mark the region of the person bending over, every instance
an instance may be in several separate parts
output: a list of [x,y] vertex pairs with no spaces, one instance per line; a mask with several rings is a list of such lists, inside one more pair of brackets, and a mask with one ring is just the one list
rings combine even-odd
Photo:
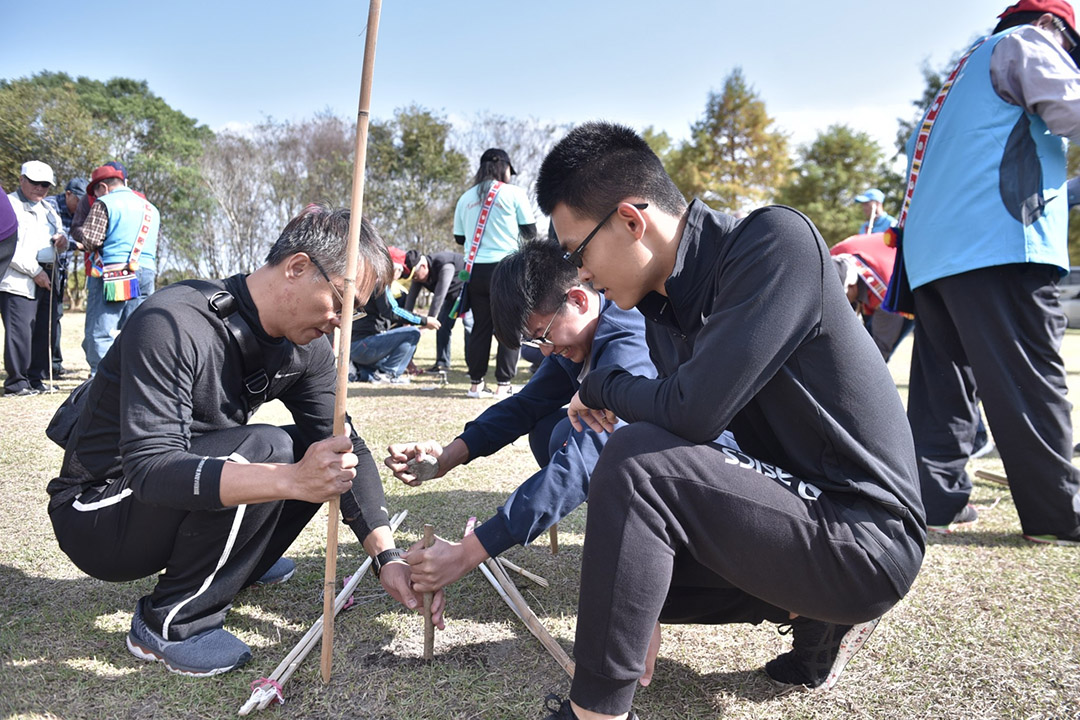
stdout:
[[500,261],[492,277],[492,292],[504,300],[494,306],[494,332],[503,345],[514,348],[524,343],[536,346],[546,355],[538,370],[521,391],[493,405],[465,426],[463,433],[444,447],[434,440],[390,445],[385,463],[404,483],[418,484],[407,462],[425,452],[438,458],[437,478],[477,457],[491,455],[526,433],[540,470],[523,482],[489,520],[458,544],[439,539],[431,549],[411,548],[406,557],[411,567],[414,586],[418,591],[438,589],[455,581],[489,557],[494,557],[516,544],[526,545],[585,501],[591,472],[610,433],[586,428],[574,430],[564,408],[589,372],[619,366],[644,377],[656,376],[645,345],[643,317],[634,309],[623,310],[577,279],[574,268],[564,262],[557,243],[537,240]]
[[[649,683],[660,642],[660,623],[790,623],[794,649],[767,663],[765,673],[781,684],[830,687],[880,619],[909,590],[923,559],[926,532],[912,440],[899,396],[881,355],[850,309],[823,240],[807,217],[787,207],[764,207],[738,220],[694,200],[689,207],[646,142],[628,127],[592,121],[572,130],[544,159],[537,184],[540,208],[550,215],[567,260],[578,268],[578,275],[623,309],[637,308],[646,318],[646,339],[659,376],[647,379],[619,367],[598,368],[587,376],[567,409],[573,425],[610,430],[615,416],[629,423],[608,439],[591,477],[575,644],[576,671],[569,696],[551,718],[629,718],[636,682]],[[723,430],[732,430],[741,451],[711,443]]]
[[[349,212],[311,205],[288,223],[263,265],[252,273],[197,285],[179,282],[153,294],[138,308],[101,362],[70,435],[60,475],[48,485],[50,515],[60,548],[88,575],[110,582],[126,582],[161,572],[153,592],[137,601],[126,646],[139,658],[160,661],[174,672],[198,676],[216,675],[240,666],[250,658],[250,648],[222,627],[227,611],[242,587],[287,579],[295,565],[281,556],[325,501],[339,495],[343,517],[371,556],[384,589],[412,609],[422,605],[410,587],[410,572],[393,543],[379,473],[366,444],[350,427],[348,436],[333,436],[335,363],[327,336],[340,326]],[[360,235],[358,287],[361,300],[390,279],[391,263],[381,239],[365,220]],[[291,413],[295,424],[285,427],[247,423],[259,403],[278,398]],[[247,325],[248,354],[230,333]],[[236,311],[222,319],[213,308],[232,301]],[[442,596],[435,598],[435,621],[441,625]]]

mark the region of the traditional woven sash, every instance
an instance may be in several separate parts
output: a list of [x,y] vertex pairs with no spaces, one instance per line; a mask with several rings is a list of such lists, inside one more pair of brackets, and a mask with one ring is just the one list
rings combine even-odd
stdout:
[[927,147],[931,131],[939,116],[946,98],[967,60],[988,38],[983,38],[965,53],[946,79],[924,118],[918,133],[907,180],[903,203],[896,225],[885,232],[885,244],[898,249],[892,278],[881,306],[888,311],[902,314],[908,317],[913,317],[914,309],[914,301],[903,260],[902,240],[904,227]]
[[917,137],[910,170],[907,182],[903,204],[897,224],[900,229],[904,226],[920,171],[931,131],[939,115],[946,98],[960,72],[971,54],[983,44],[988,38],[984,38],[973,46],[969,50],[960,60],[947,78],[925,116]]
[[475,260],[490,213],[497,195],[504,183],[496,180],[492,184],[482,206],[466,260],[464,269],[459,274],[459,279],[463,281],[463,286],[450,312],[449,317],[455,319],[466,309],[462,307],[467,290],[467,286]]
[[95,261],[92,266],[91,276],[103,278],[103,295],[105,300],[111,302],[125,301],[138,297],[140,290],[137,277],[138,259],[149,234],[152,221],[152,206],[146,201],[141,225],[127,262],[102,265],[100,253],[95,253]]

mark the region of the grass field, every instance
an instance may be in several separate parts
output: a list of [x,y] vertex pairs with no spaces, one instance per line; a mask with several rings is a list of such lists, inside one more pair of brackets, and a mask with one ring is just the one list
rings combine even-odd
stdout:
[[[1080,552],[1074,549],[1034,546],[1019,538],[1019,524],[1007,488],[977,480],[974,499],[983,517],[971,530],[931,540],[923,570],[909,596],[888,614],[834,691],[780,693],[760,671],[763,663],[789,647],[772,625],[666,628],[654,683],[637,694],[635,710],[643,719],[704,718],[1080,718]],[[0,509],[0,718],[227,718],[248,698],[250,681],[269,674],[320,614],[326,522],[323,511],[291,548],[298,574],[284,586],[246,591],[238,597],[225,626],[252,646],[254,659],[240,671],[205,680],[186,679],[134,658],[123,645],[135,600],[151,589],[154,579],[113,585],[85,577],[57,548],[46,511],[45,485],[61,464],[62,452],[44,437],[43,430],[63,394],[0,400],[0,483],[6,499]],[[337,618],[333,676],[328,687],[320,681],[317,649],[285,686],[286,704],[260,712],[263,717],[403,720],[540,718],[546,693],[568,694],[569,682],[562,670],[503,604],[477,571],[448,589],[447,631],[437,634],[434,663],[422,662],[422,620],[390,600],[370,576],[360,582],[356,607]],[[524,441],[415,490],[383,473],[391,512],[407,508],[410,514],[397,535],[400,546],[418,540],[424,522],[433,523],[441,536],[458,540],[470,514],[485,520],[509,492],[536,468]],[[455,369],[447,386],[350,386],[348,408],[378,459],[391,441],[434,438],[447,442],[490,401],[467,399],[459,335],[455,336]],[[581,508],[561,523],[559,555],[551,556],[546,538],[507,553],[507,558],[551,580],[550,589],[517,583],[533,609],[566,650],[572,653],[585,508]],[[60,383],[67,391],[87,372],[79,345],[83,315],[65,316],[65,359],[77,375]],[[338,574],[349,574],[360,564],[360,546],[343,526]],[[1080,333],[1069,332],[1063,347],[1072,387],[1080,370]],[[905,341],[891,365],[900,393],[905,394],[910,341]],[[425,333],[415,360],[420,368],[433,364],[434,334]],[[263,420],[286,421],[282,407],[272,405],[259,412]],[[994,453],[973,463],[974,467],[1002,471]]]

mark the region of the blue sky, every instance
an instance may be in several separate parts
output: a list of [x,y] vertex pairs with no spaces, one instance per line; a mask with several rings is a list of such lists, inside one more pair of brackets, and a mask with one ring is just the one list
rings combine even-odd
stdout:
[[[394,109],[415,103],[456,120],[484,111],[545,121],[574,122],[603,118],[642,128],[652,125],[680,138],[702,113],[708,91],[717,90],[734,67],[739,66],[793,142],[806,142],[831,123],[844,123],[875,136],[891,152],[897,117],[912,114],[910,102],[922,93],[922,61],[939,68],[976,35],[989,29],[1006,0],[881,1],[834,0],[830,3],[784,0],[761,3],[681,0],[602,2],[555,0],[493,3],[385,0],[382,10],[371,107],[374,118],[391,118]],[[167,3],[115,0],[105,3],[78,2],[46,11],[26,0],[4,9],[5,43],[0,77],[17,78],[48,70],[102,79],[120,75],[145,80],[167,103],[217,130],[254,124],[266,117],[299,120],[325,108],[348,118],[356,114],[368,2],[336,0],[285,3],[276,0]]]

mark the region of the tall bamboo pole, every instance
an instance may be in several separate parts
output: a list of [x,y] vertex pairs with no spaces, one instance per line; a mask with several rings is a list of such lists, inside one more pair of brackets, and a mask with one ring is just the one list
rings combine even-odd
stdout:
[[[370,103],[376,44],[382,0],[370,0],[357,119],[356,148],[351,201],[351,216],[347,246],[347,258],[344,282],[344,300],[338,341],[336,392],[334,415],[334,435],[346,434],[345,425],[349,358],[358,256],[358,249],[362,215]],[[330,682],[333,647],[334,611],[338,533],[339,498],[335,497],[329,503],[326,558],[324,581],[324,601],[321,673],[324,685]]]

